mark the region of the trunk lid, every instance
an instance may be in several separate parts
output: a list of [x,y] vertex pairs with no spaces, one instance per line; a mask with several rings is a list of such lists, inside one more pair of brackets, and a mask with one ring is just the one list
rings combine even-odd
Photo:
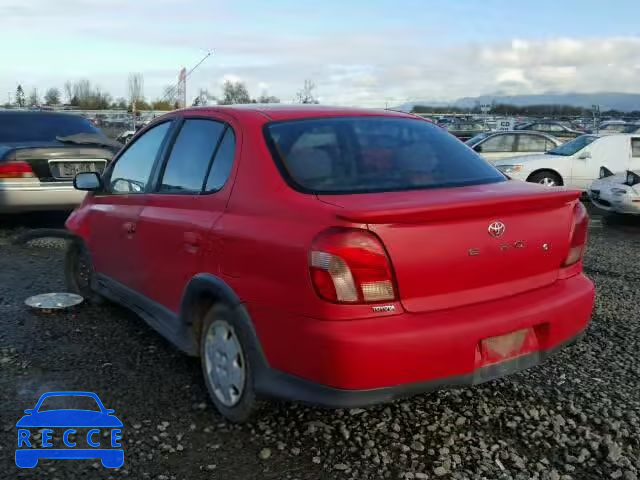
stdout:
[[71,182],[75,174],[85,171],[96,171],[101,173],[114,155],[112,151],[106,148],[87,146],[78,147],[56,146],[21,146],[13,148],[6,148],[0,161],[23,161],[29,164],[40,182]]
[[517,181],[508,181],[468,187],[352,195],[322,195],[317,198],[338,208],[335,215],[344,220],[364,224],[379,236],[388,252],[395,274],[400,300],[407,311],[418,312],[450,308],[491,300],[546,286],[556,281],[562,263],[568,253],[574,207],[580,192],[561,189],[552,189]]

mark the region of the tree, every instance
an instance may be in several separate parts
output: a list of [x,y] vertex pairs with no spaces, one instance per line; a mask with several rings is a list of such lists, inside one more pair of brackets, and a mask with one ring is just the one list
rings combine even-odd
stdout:
[[38,92],[36,88],[34,88],[29,95],[28,100],[27,102],[28,106],[32,107],[39,106],[40,102]]
[[60,93],[59,89],[54,87],[47,90],[45,94],[44,98],[46,105],[58,105],[60,102]]
[[129,100],[132,110],[134,111],[142,109],[138,104],[144,103],[144,79],[142,73],[132,73],[129,75],[128,82]]
[[280,103],[280,99],[277,97],[273,96],[269,96],[266,91],[263,91],[261,95],[257,98],[257,103],[263,104],[276,103]]
[[216,98],[212,95],[205,89],[200,89],[198,96],[195,97],[192,103],[192,106],[207,106],[212,101],[216,101]]
[[304,85],[302,89],[296,93],[296,103],[308,104],[318,104],[319,102],[314,96],[313,91],[316,87],[315,83],[311,80],[304,80]]
[[221,105],[242,104],[251,103],[251,99],[246,86],[243,82],[233,82],[228,80],[224,82],[222,98],[217,103]]
[[173,110],[174,108],[175,103],[173,103],[165,99],[159,99],[151,103],[151,109],[153,110],[157,110],[166,111]]
[[16,96],[16,105],[21,108],[25,106],[26,102],[25,103],[25,98],[24,91],[21,85],[20,84],[17,86],[15,98]]
[[64,85],[64,89],[66,98],[68,103],[71,104],[74,96],[74,92],[72,83],[70,81],[66,81]]

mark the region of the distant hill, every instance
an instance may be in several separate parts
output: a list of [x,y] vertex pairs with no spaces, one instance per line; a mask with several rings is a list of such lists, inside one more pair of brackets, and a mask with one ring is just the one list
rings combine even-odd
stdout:
[[409,102],[398,107],[399,110],[410,111],[415,105],[436,106],[450,106],[462,108],[472,108],[479,104],[490,104],[494,102],[500,104],[508,104],[518,106],[543,105],[553,104],[589,108],[593,105],[599,105],[602,110],[617,110],[625,112],[640,111],[640,94],[634,94],[611,92],[602,92],[598,93],[569,93],[559,94],[551,93],[545,94],[505,96],[501,95],[487,95],[475,97],[464,97],[452,102],[432,101],[425,100]]

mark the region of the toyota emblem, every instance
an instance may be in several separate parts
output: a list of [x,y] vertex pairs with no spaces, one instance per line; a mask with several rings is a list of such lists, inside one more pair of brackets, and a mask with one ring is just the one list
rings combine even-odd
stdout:
[[497,238],[501,237],[504,233],[506,228],[504,224],[500,221],[496,221],[491,223],[488,227],[488,231],[489,235],[495,238]]

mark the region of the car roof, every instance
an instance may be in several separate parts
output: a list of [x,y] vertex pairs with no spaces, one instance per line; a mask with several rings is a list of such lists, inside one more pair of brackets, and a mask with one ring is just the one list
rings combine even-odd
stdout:
[[215,106],[213,107],[194,107],[180,110],[176,112],[179,115],[187,115],[191,113],[202,113],[206,112],[217,113],[227,113],[237,117],[250,116],[258,114],[275,121],[299,119],[304,118],[315,118],[345,116],[377,116],[400,117],[426,120],[421,117],[408,113],[382,109],[373,109],[350,107],[338,107],[332,106],[299,104],[295,105],[287,104],[243,104],[241,105]]

